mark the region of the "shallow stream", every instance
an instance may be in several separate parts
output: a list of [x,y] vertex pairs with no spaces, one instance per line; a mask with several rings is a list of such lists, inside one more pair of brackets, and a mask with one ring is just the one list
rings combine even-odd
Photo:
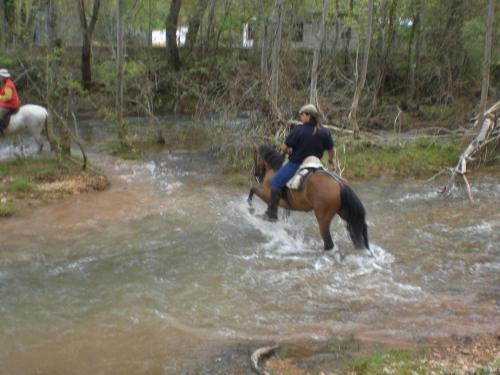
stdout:
[[[0,364],[5,374],[216,374],[249,374],[246,352],[253,344],[303,340],[325,340],[331,337],[353,335],[364,340],[383,342],[415,342],[440,337],[498,332],[500,327],[500,212],[500,177],[475,177],[472,183],[476,202],[472,205],[458,189],[449,200],[437,195],[441,182],[425,184],[421,181],[381,180],[358,183],[353,186],[368,210],[370,242],[375,255],[373,259],[353,249],[341,220],[335,218],[331,228],[338,251],[324,252],[313,214],[295,213],[272,225],[249,213],[246,203],[247,189],[226,185],[218,175],[217,162],[208,152],[185,151],[156,153],[141,161],[122,161],[94,150],[90,158],[111,177],[112,187],[105,192],[82,195],[44,206],[22,216],[0,221]],[[94,123],[81,130],[93,146],[103,137]],[[257,212],[265,210],[264,204],[257,202]]]

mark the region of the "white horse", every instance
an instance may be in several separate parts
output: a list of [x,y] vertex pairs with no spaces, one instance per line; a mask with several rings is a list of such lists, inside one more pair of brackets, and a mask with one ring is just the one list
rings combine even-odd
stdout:
[[32,104],[27,104],[21,106],[17,112],[11,116],[8,126],[4,130],[4,135],[12,134],[24,129],[29,129],[39,147],[38,153],[41,153],[43,149],[43,145],[42,132],[45,131],[46,138],[49,138],[48,125],[49,114],[47,109],[41,106]]

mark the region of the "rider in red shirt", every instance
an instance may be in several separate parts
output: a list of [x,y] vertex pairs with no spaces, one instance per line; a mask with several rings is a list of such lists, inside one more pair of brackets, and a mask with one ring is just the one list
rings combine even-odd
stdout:
[[16,88],[13,82],[10,78],[11,76],[7,69],[0,69],[0,134],[3,134],[3,132],[8,125],[10,120],[10,115],[17,110],[20,106],[20,101],[17,92]]

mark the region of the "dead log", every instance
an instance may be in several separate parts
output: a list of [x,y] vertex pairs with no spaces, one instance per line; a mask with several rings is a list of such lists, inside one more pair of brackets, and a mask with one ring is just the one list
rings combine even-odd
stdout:
[[[476,136],[461,155],[456,166],[452,171],[449,180],[440,193],[443,197],[449,195],[454,184],[455,179],[458,175],[462,177],[466,185],[468,196],[470,201],[473,201],[472,193],[468,179],[465,175],[467,172],[467,162],[476,160],[475,156],[479,154],[485,150],[486,146],[496,141],[500,141],[500,125],[497,117],[495,113],[500,107],[500,102],[498,102],[485,112],[483,117],[483,121],[480,129]],[[473,127],[477,126],[479,120],[476,120]]]
[[251,356],[251,360],[252,368],[257,374],[262,375],[270,375],[270,373],[265,370],[262,363],[268,358],[273,355],[279,347],[277,344],[273,346],[269,346],[260,348],[253,352]]

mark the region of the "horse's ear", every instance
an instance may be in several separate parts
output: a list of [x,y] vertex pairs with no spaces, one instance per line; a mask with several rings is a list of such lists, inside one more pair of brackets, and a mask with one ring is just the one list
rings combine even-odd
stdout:
[[254,151],[258,151],[259,145],[255,143],[253,145],[253,149]]

